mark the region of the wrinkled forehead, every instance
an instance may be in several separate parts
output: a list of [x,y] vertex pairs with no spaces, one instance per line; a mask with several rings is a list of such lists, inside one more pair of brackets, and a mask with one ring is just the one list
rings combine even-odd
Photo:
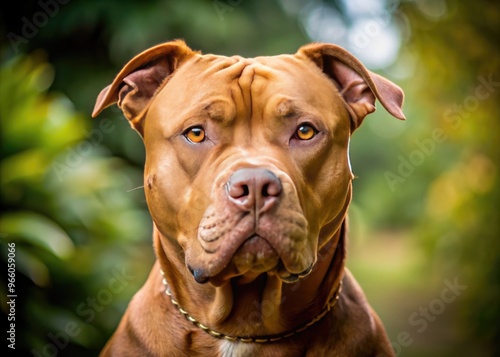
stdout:
[[[287,85],[293,85],[292,88],[288,87],[289,92],[293,92],[300,88],[307,89],[309,86],[304,86],[311,78],[318,77],[322,77],[321,72],[310,60],[299,58],[293,55],[284,55],[263,57],[247,58],[236,56],[229,57],[213,55],[198,55],[193,58],[184,65],[179,71],[179,77],[187,78],[192,77],[193,80],[199,80],[198,84],[209,83],[216,85],[213,89],[223,89],[226,86],[236,83],[244,90],[254,86],[283,86],[285,90]],[[260,87],[256,89],[265,89]]]
[[[238,56],[196,55],[185,63],[170,79],[158,96],[162,97],[161,103],[173,103],[172,98],[178,103],[182,103],[182,107],[176,108],[177,112],[192,112],[210,107],[217,107],[213,111],[222,113],[213,115],[227,116],[231,106],[235,107],[258,105],[262,108],[276,107],[277,111],[312,108],[318,109],[332,102],[332,93],[337,91],[335,85],[309,60],[290,55],[248,58]],[[237,111],[242,108],[232,108]]]

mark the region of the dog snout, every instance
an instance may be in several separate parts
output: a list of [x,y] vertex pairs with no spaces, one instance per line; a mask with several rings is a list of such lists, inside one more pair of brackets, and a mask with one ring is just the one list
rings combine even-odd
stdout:
[[230,201],[243,210],[248,211],[255,210],[260,213],[264,212],[274,205],[282,193],[282,186],[281,181],[274,173],[267,169],[261,168],[244,168],[236,171],[232,174],[226,186],[227,194]]

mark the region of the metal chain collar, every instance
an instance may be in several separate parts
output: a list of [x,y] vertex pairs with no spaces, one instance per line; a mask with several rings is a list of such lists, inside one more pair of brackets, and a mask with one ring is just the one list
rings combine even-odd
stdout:
[[342,278],[336,292],[321,312],[321,313],[305,324],[295,330],[276,335],[252,337],[247,337],[228,335],[214,330],[206,326],[197,320],[181,307],[179,303],[173,298],[172,293],[166,280],[163,270],[160,271],[163,277],[163,283],[166,288],[165,292],[170,298],[171,302],[186,319],[205,332],[214,337],[234,342],[253,343],[263,343],[276,342],[295,335],[305,330],[319,321],[335,306],[340,296],[342,289]]

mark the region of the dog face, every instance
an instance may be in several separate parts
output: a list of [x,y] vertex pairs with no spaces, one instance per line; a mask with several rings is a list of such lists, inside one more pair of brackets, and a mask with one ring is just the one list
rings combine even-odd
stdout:
[[112,85],[103,90],[96,105],[95,115],[106,106],[117,102],[133,126],[143,137],[146,149],[145,188],[148,206],[155,224],[166,244],[174,247],[197,282],[220,285],[233,277],[247,283],[262,273],[275,274],[286,282],[292,282],[308,274],[315,262],[319,250],[339,227],[346,212],[350,199],[352,177],[348,157],[349,137],[367,114],[374,111],[375,97],[396,117],[405,118],[400,110],[403,98],[401,90],[392,83],[368,71],[347,52],[333,45],[312,45],[304,47],[294,55],[251,58],[201,55],[192,51],[182,42],[172,42],[144,52],[131,61],[116,78]]
[[[248,278],[266,271],[275,272],[285,279],[307,272],[315,262],[320,228],[340,214],[345,207],[351,178],[347,153],[350,129],[348,113],[333,83],[323,76],[317,67],[291,56],[249,59],[211,56],[191,59],[169,80],[153,100],[144,123],[144,136],[147,154],[145,180],[154,183],[146,188],[148,203],[156,225],[166,236],[174,237],[185,253],[186,263],[200,282],[212,277],[214,282],[221,282],[236,275],[244,275]],[[318,177],[332,177],[328,185]]]

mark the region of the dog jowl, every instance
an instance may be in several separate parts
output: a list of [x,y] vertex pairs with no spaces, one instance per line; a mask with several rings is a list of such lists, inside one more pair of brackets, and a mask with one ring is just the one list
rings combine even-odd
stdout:
[[352,193],[352,175],[348,154],[349,140],[366,116],[374,111],[377,99],[394,118],[403,119],[403,91],[392,82],[368,70],[347,51],[335,45],[317,43],[304,46],[292,55],[248,58],[205,55],[192,50],[183,41],[172,41],[151,48],[133,58],[98,96],[93,115],[97,116],[105,107],[116,103],[143,140],[146,150],[144,177],[145,194],[154,225],[153,239],[157,260],[145,284],[132,300],[115,333],[102,352],[102,356],[191,356],[201,354],[213,356],[393,356],[383,325],[367,302],[361,289],[345,266],[346,216]]

